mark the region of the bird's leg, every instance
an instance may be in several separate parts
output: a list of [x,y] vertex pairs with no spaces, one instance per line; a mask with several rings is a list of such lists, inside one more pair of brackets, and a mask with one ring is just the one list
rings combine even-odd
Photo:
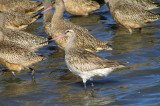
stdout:
[[29,69],[31,73],[31,75],[35,75],[35,70],[33,68],[29,68]]
[[86,81],[88,81],[84,78],[82,78],[84,86],[84,89],[86,89]]
[[93,80],[94,79],[90,78],[91,84],[91,90],[94,91],[94,85]]
[[131,28],[126,28],[129,30],[130,34],[134,33],[133,32]]
[[87,90],[86,83],[82,83],[84,84],[84,88],[86,96],[88,96]]
[[84,83],[84,87],[85,91],[87,88],[86,87],[86,83]]
[[91,86],[92,90],[94,90],[94,85],[92,81]]
[[32,81],[36,82],[35,81],[35,70],[31,68],[29,68],[31,72]]
[[92,81],[91,84],[91,96],[94,97],[95,97],[94,94],[94,85]]
[[82,78],[84,86],[85,94],[88,95],[87,91],[86,82],[87,80],[84,78]]
[[143,31],[142,30],[142,28],[139,28],[139,32]]
[[16,77],[15,72],[13,71],[11,71],[13,76]]

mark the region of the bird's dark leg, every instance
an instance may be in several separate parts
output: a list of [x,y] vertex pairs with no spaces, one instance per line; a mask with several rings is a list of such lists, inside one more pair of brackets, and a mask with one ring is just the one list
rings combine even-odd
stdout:
[[82,78],[84,86],[84,88],[86,96],[88,96],[86,84],[87,80],[84,78]]
[[91,86],[92,90],[94,90],[94,85],[92,81]]
[[83,78],[82,78],[84,86],[85,91],[86,89],[86,82],[87,80]]
[[86,91],[86,83],[84,83],[84,88]]
[[139,32],[142,32],[142,28],[139,28]]
[[32,81],[35,82],[35,70],[31,68],[29,68],[31,72]]
[[15,77],[16,77],[15,73],[16,72],[12,71],[12,75]]
[[35,75],[35,70],[33,68],[29,68],[31,72],[31,75]]
[[94,94],[94,85],[92,81],[91,84],[91,96],[94,97],[95,97]]
[[83,82],[84,85],[85,95],[88,96],[86,84],[86,81],[85,83]]

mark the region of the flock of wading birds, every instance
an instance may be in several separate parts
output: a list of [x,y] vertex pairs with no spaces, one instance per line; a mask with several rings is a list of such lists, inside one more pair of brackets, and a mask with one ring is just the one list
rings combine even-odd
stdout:
[[[73,15],[87,15],[91,12],[99,8],[105,3],[106,3],[114,20],[120,25],[121,25],[128,29],[128,33],[132,33],[134,28],[140,28],[147,24],[151,22],[156,21],[160,18],[160,15],[155,13],[151,12],[152,9],[159,8],[159,3],[151,0],[104,0],[106,1],[99,0],[95,1],[89,0],[46,0],[42,1],[20,0],[0,0],[0,59],[0,63],[13,73],[18,72],[25,69],[30,69],[34,74],[34,70],[30,66],[45,59],[46,58],[35,53],[38,49],[48,44],[48,42],[54,40],[59,47],[65,51],[65,61],[68,68],[72,73],[82,78],[85,89],[86,87],[86,81],[91,80],[95,76],[107,76],[111,72],[118,68],[126,67],[125,66],[117,62],[105,59],[93,53],[102,50],[112,50],[111,46],[109,41],[102,41],[94,38],[86,28],[76,25],[68,20],[64,20],[63,16],[64,10]],[[22,31],[26,27],[41,17],[43,15],[43,20],[45,31],[52,39],[48,39],[43,37],[33,35],[29,33]],[[51,11],[52,7],[56,8],[55,9],[54,13]],[[44,9],[41,13],[37,13],[38,11]]]

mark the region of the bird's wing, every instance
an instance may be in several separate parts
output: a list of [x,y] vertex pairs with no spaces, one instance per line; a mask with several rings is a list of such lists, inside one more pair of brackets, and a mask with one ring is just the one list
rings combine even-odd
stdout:
[[65,57],[68,64],[73,65],[70,67],[74,67],[76,70],[89,71],[97,69],[100,69],[114,67],[119,66],[120,64],[116,62],[110,61],[99,56],[90,52],[83,50],[73,50],[75,51],[71,53]]
[[5,42],[1,42],[0,47],[1,48],[0,53],[0,58],[10,62],[10,63],[17,64],[22,63],[22,64],[29,61],[33,58],[35,57],[32,57],[36,55],[35,54],[24,48],[22,48],[24,47],[18,44],[16,44],[12,42],[11,43]]
[[140,6],[135,5],[127,3],[122,3],[118,4],[114,7],[113,11],[112,11],[114,16],[117,17],[118,17],[119,20],[123,21],[127,21],[137,23],[145,23],[154,21],[158,20],[158,19],[160,16],[157,14],[151,13],[151,12],[144,9]]

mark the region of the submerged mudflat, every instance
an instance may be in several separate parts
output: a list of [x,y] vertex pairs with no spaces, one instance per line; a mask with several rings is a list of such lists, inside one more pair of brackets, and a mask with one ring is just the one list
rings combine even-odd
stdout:
[[[113,41],[113,51],[102,51],[97,54],[105,58],[121,62],[127,62],[126,65],[130,65],[130,68],[119,70],[112,73],[107,77],[100,78],[98,77],[94,79],[95,89],[95,96],[91,97],[90,95],[86,95],[83,88],[83,84],[80,78],[72,74],[67,68],[64,61],[64,51],[55,47],[55,43],[50,43],[50,45],[43,48],[37,52],[44,55],[48,58],[46,60],[34,65],[33,67],[36,71],[35,81],[33,81],[30,75],[26,72],[24,72],[17,74],[16,78],[6,75],[0,75],[0,105],[38,105],[36,104],[43,105],[124,105],[160,105],[160,95],[159,91],[160,81],[160,20],[146,27],[142,28],[142,32],[135,31],[131,36],[126,29],[122,27],[117,27],[116,23],[113,20],[108,11],[105,12],[101,13],[93,14],[87,17],[73,17],[65,16],[68,18],[74,23],[81,25],[89,29],[92,34],[97,38],[103,40],[109,40]],[[42,36],[47,37],[43,29],[42,18],[35,23],[28,27],[25,31],[34,34],[38,36]],[[90,82],[87,82],[88,88],[90,90]],[[106,9],[105,5],[102,10]]]

